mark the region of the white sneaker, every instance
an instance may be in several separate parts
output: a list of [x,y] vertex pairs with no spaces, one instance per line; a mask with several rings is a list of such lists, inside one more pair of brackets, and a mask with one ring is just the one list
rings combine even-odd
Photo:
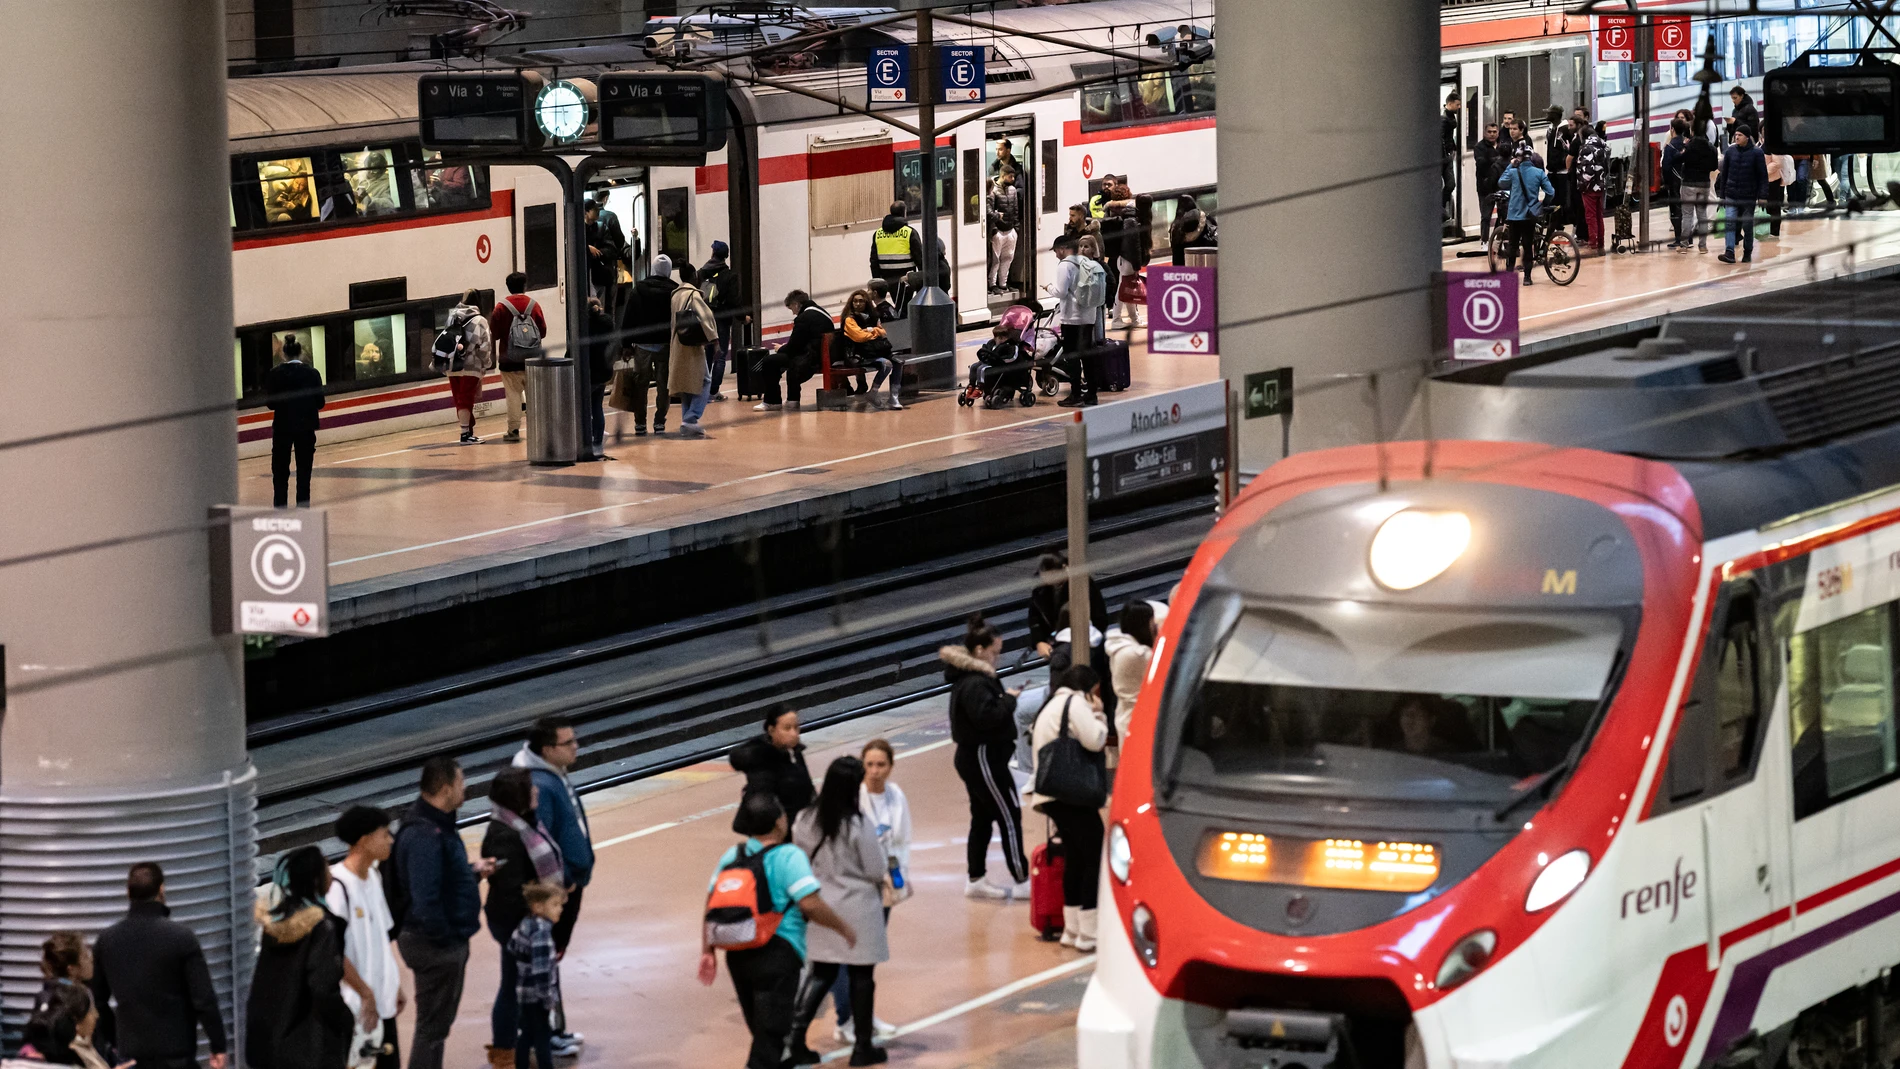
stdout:
[[754,406],[754,411],[772,411],[780,409],[783,405],[772,403],[762,402]]
[[708,437],[706,432],[699,424],[687,423],[679,427],[678,437],[684,439],[702,439]]
[[[842,1044],[855,1043],[855,1029],[834,1023],[832,1035],[835,1042]],[[889,1038],[897,1033],[897,1026],[874,1016],[873,1021],[873,1031],[878,1038]]]
[[996,886],[985,879],[966,880],[965,897],[974,899],[1007,900],[1012,896],[1009,889]]
[[898,1029],[895,1025],[873,1016],[874,1033],[880,1037],[888,1038],[895,1035]]
[[1027,880],[1009,887],[1008,894],[1012,901],[1029,901],[1031,897],[1031,884]]
[[1098,915],[1097,910],[1089,909],[1078,910],[1079,930],[1073,948],[1083,953],[1092,953],[1097,949]]

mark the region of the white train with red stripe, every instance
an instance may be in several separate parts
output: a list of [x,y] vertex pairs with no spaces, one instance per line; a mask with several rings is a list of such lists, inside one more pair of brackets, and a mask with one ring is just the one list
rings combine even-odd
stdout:
[[[319,440],[334,441],[452,420],[446,382],[427,373],[426,347],[451,302],[467,288],[500,291],[509,270],[527,271],[533,295],[549,309],[550,346],[565,344],[558,185],[540,169],[508,166],[460,168],[422,152],[415,123],[415,79],[440,65],[416,63],[239,79],[229,83],[240,448],[248,455],[265,450],[270,421],[257,390],[286,333],[298,335],[331,386]],[[996,13],[993,33],[940,24],[939,40],[986,46],[988,104],[1026,99],[938,139],[944,193],[940,232],[954,263],[951,288],[963,325],[988,321],[993,303],[1039,292],[1054,264],[1048,249],[1072,205],[1086,201],[1105,173],[1128,173],[1139,191],[1156,194],[1155,230],[1164,253],[1175,193],[1195,193],[1214,210],[1215,144],[1211,65],[1167,76],[1114,78],[1117,60],[1011,34],[1018,29],[1154,57],[1145,34],[1187,23],[1212,27],[1211,5],[1202,0],[1107,0],[1099,3]],[[790,328],[781,300],[790,289],[806,289],[832,311],[869,278],[870,237],[894,199],[915,202],[923,160],[916,141],[890,126],[777,88],[733,86],[734,131],[728,146],[698,167],[626,166],[600,176],[624,227],[638,229],[643,260],[664,251],[703,264],[714,240],[726,241],[760,314],[751,330],[768,341]],[[987,181],[1004,138],[1024,175],[1025,220],[1009,296],[988,293]],[[772,72],[771,77],[863,100],[865,48],[910,39],[908,24],[862,31],[812,69]],[[486,60],[487,67],[558,67],[569,77],[653,65],[636,38]],[[1104,84],[1036,100],[1034,93],[1096,72]],[[937,109],[945,124],[979,107],[961,103]],[[893,108],[891,118],[914,123],[914,108]]]
[[1825,357],[1812,340],[1847,324],[1812,319],[1750,330],[1741,348],[1732,322],[1672,323],[1642,348],[1516,360],[1431,381],[1430,424],[1447,438],[1313,452],[1274,465],[1245,490],[1188,569],[1124,743],[1112,804],[1099,963],[1079,1016],[1079,1064],[1095,1069],[1135,1067],[1781,1067],[1894,1065],[1900,1046],[1900,788],[1896,701],[1900,638],[1900,362],[1885,331],[1858,355]]

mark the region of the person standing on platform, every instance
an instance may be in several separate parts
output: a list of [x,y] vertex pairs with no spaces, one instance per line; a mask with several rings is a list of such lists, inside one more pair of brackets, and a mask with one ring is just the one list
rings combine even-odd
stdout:
[[1661,193],[1669,205],[1669,216],[1672,229],[1672,240],[1666,247],[1680,249],[1685,247],[1682,202],[1682,156],[1688,141],[1689,123],[1677,117],[1671,120],[1671,134],[1663,148],[1661,160]]
[[165,899],[163,870],[157,863],[143,862],[131,866],[127,878],[128,911],[125,917],[102,931],[94,943],[91,994],[100,1017],[95,1046],[116,1051],[119,1059],[135,1063],[137,1069],[196,1069],[198,1034],[201,1028],[210,1052],[209,1069],[227,1069],[225,1028],[202,947],[192,930],[170,919]]
[[411,1059],[412,1069],[442,1069],[445,1046],[462,998],[470,939],[481,927],[481,906],[478,882],[494,872],[493,860],[485,859],[471,867],[454,818],[466,798],[464,774],[452,757],[440,756],[429,759],[421,770],[420,797],[402,816],[392,855],[402,902],[397,919],[399,950],[414,977],[417,1010]]
[[[1062,943],[1084,953],[1095,951],[1097,931],[1098,879],[1104,831],[1100,813],[1101,799],[1073,799],[1052,797],[1039,792],[1031,794],[1031,806],[1053,820],[1062,842],[1065,858],[1063,881],[1064,921]],[[1093,669],[1079,663],[1068,668],[1036,718],[1030,747],[1035,756],[1038,787],[1046,748],[1063,736],[1074,738],[1085,751],[1100,752],[1107,746],[1109,731],[1100,698],[1099,678]]]
[[445,321],[444,332],[460,335],[460,341],[446,372],[461,433],[461,444],[481,444],[475,433],[475,409],[482,399],[485,374],[496,365],[488,320],[474,303],[477,291],[469,288],[464,294],[460,303],[450,310]]
[[1738,126],[1733,134],[1733,143],[1724,153],[1716,179],[1716,194],[1722,205],[1726,224],[1724,240],[1725,251],[1717,258],[1725,263],[1736,264],[1735,249],[1739,239],[1743,248],[1742,263],[1751,262],[1755,244],[1753,215],[1756,202],[1765,196],[1768,180],[1766,161],[1762,151],[1752,145],[1752,129]]
[[[909,898],[912,893],[910,870],[912,820],[906,794],[889,778],[894,770],[895,751],[888,741],[878,738],[865,743],[859,758],[866,772],[860,795],[860,811],[876,833],[887,860],[888,870],[881,893],[884,904],[882,914],[887,925],[893,905]],[[841,1043],[850,1041],[852,1014],[850,972],[842,969],[831,991],[838,1018],[833,1040]],[[890,1037],[897,1028],[873,1014],[873,1033],[879,1037]]]
[[729,264],[730,251],[727,242],[716,240],[711,243],[711,257],[699,270],[699,285],[718,321],[718,339],[715,346],[709,347],[707,355],[711,373],[710,402],[719,402],[727,400],[722,391],[723,380],[732,354],[732,340],[736,323],[751,321],[739,307],[740,278]]
[[1543,169],[1537,166],[1535,153],[1523,150],[1504,174],[1501,186],[1508,196],[1505,213],[1505,224],[1509,229],[1506,262],[1506,274],[1515,271],[1520,254],[1523,261],[1523,285],[1533,285],[1533,269],[1535,265],[1536,227],[1544,212],[1554,210],[1556,191]]
[[836,326],[831,317],[804,290],[794,290],[787,294],[784,305],[794,316],[790,337],[763,361],[762,402],[754,407],[754,411],[774,411],[786,406],[799,407],[801,386],[817,370],[825,337],[833,333]]
[[394,844],[387,813],[373,807],[358,805],[346,810],[334,825],[334,834],[348,847],[348,854],[330,868],[332,880],[325,900],[331,912],[344,920],[344,988],[342,996],[357,1019],[357,1033],[381,1039],[374,1069],[399,1069],[400,1061],[396,1019],[405,1003],[398,963],[389,934],[394,925],[379,866],[388,859]]
[[1501,157],[1499,151],[1499,129],[1497,124],[1486,124],[1483,138],[1473,148],[1474,166],[1476,177],[1476,192],[1479,199],[1480,215],[1481,241],[1488,244],[1496,207],[1494,198],[1503,169],[1508,165],[1508,157]]
[[[895,211],[886,215],[879,230],[873,233],[870,252],[870,266],[872,277],[881,278],[894,287],[900,286],[906,275],[913,271],[922,271],[922,243],[915,230],[906,223],[902,215]],[[893,204],[893,210],[902,206]]]
[[346,973],[344,922],[325,907],[332,876],[320,849],[308,844],[283,855],[276,864],[272,885],[254,907],[262,933],[255,970],[246,1003],[245,1061],[251,1069],[333,1069],[350,1063],[356,1020],[342,994]]
[[[708,883],[709,898],[725,873],[755,857],[769,895],[772,912],[780,916],[774,935],[761,947],[727,952],[727,964],[751,1041],[746,1069],[781,1069],[791,1031],[800,978],[805,962],[807,921],[840,933],[848,947],[856,943],[856,931],[825,902],[807,855],[790,841],[790,825],[775,795],[764,791],[750,791],[743,796],[730,827],[745,840],[723,852]],[[698,978],[709,987],[717,978],[717,954],[703,933]]]
[[1105,647],[1109,662],[1111,686],[1116,698],[1115,728],[1118,739],[1125,741],[1136,701],[1152,660],[1156,638],[1154,607],[1145,600],[1135,599],[1125,604],[1119,616],[1117,630],[1106,636]]
[[[672,295],[670,305],[670,343],[668,376],[683,414],[678,437],[690,439],[706,437],[700,421],[710,396],[711,373],[707,352],[717,341],[716,317],[697,285],[697,271],[689,262],[677,266],[679,283]],[[690,340],[695,334],[704,341]]]
[[588,301],[588,337],[587,348],[591,402],[588,414],[590,450],[586,451],[594,459],[607,460],[602,451],[605,437],[605,401],[613,374],[614,353],[618,347],[613,319],[608,315],[600,298],[590,297]]
[[1008,292],[1010,288],[1010,276],[1014,265],[1022,216],[1022,198],[1017,186],[1017,174],[1013,168],[1004,168],[995,180],[990,197],[989,216],[991,266],[988,292],[993,295]]
[[876,830],[862,814],[860,804],[865,769],[860,759],[846,755],[832,761],[816,805],[802,812],[793,827],[794,843],[807,854],[825,900],[856,935],[848,944],[841,934],[821,931],[811,933],[808,949],[810,969],[799,994],[791,1034],[790,1059],[794,1065],[815,1064],[820,1058],[807,1046],[807,1030],[841,972],[848,970],[855,1040],[849,1062],[853,1067],[882,1064],[889,1055],[874,1043],[875,966],[890,959],[880,890],[890,868]]
[[800,740],[799,713],[787,704],[781,703],[770,708],[765,716],[763,734],[735,747],[729,755],[730,766],[746,776],[746,793],[762,791],[772,794],[789,820],[795,821],[798,814],[814,800],[816,789],[806,764],[805,748]]
[[1586,241],[1589,248],[1600,252],[1604,246],[1603,221],[1604,199],[1607,183],[1610,154],[1606,140],[1586,119],[1582,139],[1575,158],[1573,174],[1587,235]]
[[1750,94],[1740,85],[1734,85],[1729,91],[1731,106],[1726,123],[1726,132],[1731,139],[1739,131],[1745,129],[1749,132],[1752,141],[1760,126],[1760,114]]
[[495,345],[505,393],[507,428],[504,441],[520,442],[525,401],[526,359],[542,355],[542,340],[547,336],[547,322],[541,306],[526,294],[527,276],[521,272],[511,272],[504,281],[510,294],[498,302],[489,319],[490,334]]
[[1769,220],[1769,238],[1779,240],[1785,205],[1790,198],[1788,192],[1795,179],[1795,164],[1792,156],[1783,154],[1767,154],[1765,158],[1768,181],[1765,190],[1766,209]]
[[513,1063],[524,1023],[517,993],[515,962],[508,952],[509,942],[529,910],[524,890],[539,883],[561,888],[567,884],[562,851],[538,812],[538,803],[545,795],[529,770],[513,766],[500,772],[490,784],[491,817],[480,847],[481,856],[493,861],[495,868],[482,909],[490,934],[501,948],[499,985],[491,1008],[491,1043],[486,1051],[493,1069],[504,1069]]
[[[523,749],[513,757],[513,767],[529,771],[538,790],[536,809],[540,822],[558,846],[563,860],[566,898],[553,932],[559,954],[564,958],[582,907],[583,892],[591,881],[595,862],[587,813],[568,775],[579,757],[580,744],[571,720],[561,715],[547,715],[534,721]],[[559,1020],[554,1039],[556,1054],[564,1058],[578,1052],[584,1037],[566,1027],[564,1007],[557,1007]]]
[[[965,787],[972,817],[966,847],[966,897],[982,899],[1027,898],[1028,864],[1023,841],[1021,812],[1009,767],[1016,736],[1014,719],[1017,691],[1004,688],[995,669],[1004,644],[1000,635],[977,614],[969,619],[961,644],[942,647],[938,655],[945,665],[945,680],[950,686],[950,729],[955,748],[954,766]],[[1011,884],[999,887],[986,878],[988,850],[993,827],[998,830]]]
[[668,352],[670,343],[671,299],[677,283],[672,280],[673,266],[669,257],[662,255],[655,258],[647,275],[635,284],[623,317],[623,333],[633,350],[635,436],[645,436],[648,432],[646,398],[649,387],[654,390],[653,433],[664,434],[670,402],[668,383]]
[[1458,186],[1458,161],[1460,153],[1460,121],[1462,104],[1456,89],[1446,96],[1441,117],[1441,217],[1447,229],[1457,227],[1455,205]]
[[285,334],[282,344],[283,360],[270,368],[265,381],[266,406],[273,411],[271,465],[274,507],[281,509],[288,507],[288,489],[293,452],[296,464],[296,506],[310,507],[312,470],[320,410],[325,406],[324,385],[321,373],[304,362],[302,345],[294,335]]
[[1095,332],[1107,286],[1106,273],[1099,263],[1079,254],[1079,241],[1065,234],[1054,240],[1053,249],[1057,262],[1055,276],[1048,289],[1057,300],[1057,321],[1061,348],[1071,387],[1068,396],[1058,404],[1068,407],[1085,406],[1095,398],[1094,384],[1100,379],[1098,343]]
[[1712,225],[1711,202],[1712,177],[1719,166],[1718,152],[1703,131],[1691,126],[1681,157],[1681,203],[1683,215],[1682,235],[1679,250],[1687,252],[1692,243],[1700,253],[1707,253],[1707,237]]
[[530,883],[523,892],[525,914],[503,948],[508,973],[514,977],[514,996],[520,1010],[520,1026],[511,1064],[517,1069],[530,1069],[530,1053],[541,1069],[553,1069],[553,1058],[560,1055],[551,1026],[562,1000],[559,979],[559,956],[554,935],[556,921],[568,896],[559,883]]

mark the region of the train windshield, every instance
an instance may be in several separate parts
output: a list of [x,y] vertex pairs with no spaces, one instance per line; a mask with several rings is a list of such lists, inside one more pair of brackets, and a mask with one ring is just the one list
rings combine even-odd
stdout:
[[1168,703],[1181,724],[1173,781],[1223,791],[1450,804],[1508,804],[1545,780],[1555,778],[1581,747],[1613,683],[1624,638],[1625,621],[1613,613],[1419,611],[1380,605],[1345,603],[1245,607],[1224,639],[1205,651],[1199,681],[1185,706]]

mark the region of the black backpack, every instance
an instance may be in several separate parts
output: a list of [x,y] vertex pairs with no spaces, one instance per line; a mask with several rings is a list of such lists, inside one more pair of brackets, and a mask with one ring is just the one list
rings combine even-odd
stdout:
[[436,335],[431,347],[430,368],[440,375],[459,368],[461,355],[467,344],[467,319],[459,325],[445,328]]

